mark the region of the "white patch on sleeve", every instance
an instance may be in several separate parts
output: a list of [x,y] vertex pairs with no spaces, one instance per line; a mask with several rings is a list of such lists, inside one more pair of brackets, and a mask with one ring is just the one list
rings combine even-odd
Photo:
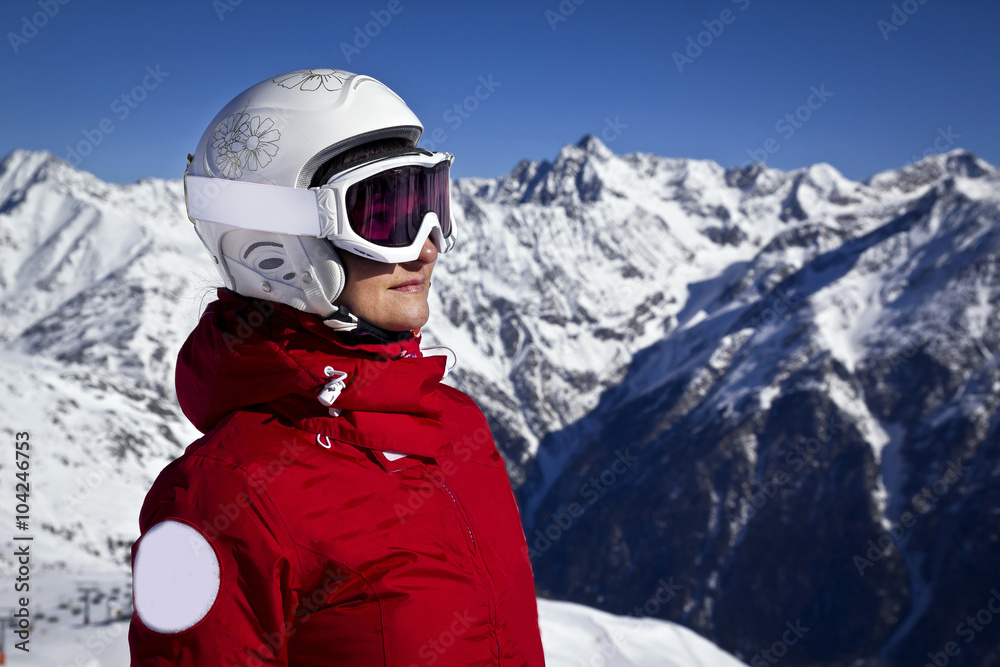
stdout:
[[176,633],[190,628],[203,619],[212,607],[220,589],[220,565],[216,552],[203,534],[190,525],[172,520],[165,520],[155,525],[141,538],[133,566],[133,590],[135,610],[144,624],[154,631],[166,634]]

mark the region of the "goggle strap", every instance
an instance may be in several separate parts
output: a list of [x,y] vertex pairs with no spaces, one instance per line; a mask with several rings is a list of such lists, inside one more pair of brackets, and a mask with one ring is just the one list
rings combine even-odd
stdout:
[[321,237],[325,235],[323,227],[329,224],[328,213],[319,211],[316,190],[280,186],[189,175],[185,175],[184,180],[188,213],[191,219],[228,225],[258,231],[305,236]]

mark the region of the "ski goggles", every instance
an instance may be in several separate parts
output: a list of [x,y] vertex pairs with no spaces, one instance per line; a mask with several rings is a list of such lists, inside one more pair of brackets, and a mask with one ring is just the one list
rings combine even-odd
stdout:
[[391,157],[364,164],[335,175],[318,190],[333,193],[326,196],[343,208],[341,219],[348,223],[340,227],[336,234],[328,237],[335,246],[382,262],[396,262],[416,259],[427,238],[431,237],[440,252],[447,252],[454,242],[450,212],[450,169],[454,156],[449,153],[421,153]]
[[185,175],[185,195],[189,218],[261,231],[326,238],[338,248],[381,262],[394,263],[413,261],[419,257],[425,242],[429,237],[441,253],[453,248],[455,237],[450,211],[450,167],[455,157],[449,153],[431,153],[416,149],[413,153],[390,156],[354,167],[334,175],[324,185],[311,189],[293,188],[199,176]]

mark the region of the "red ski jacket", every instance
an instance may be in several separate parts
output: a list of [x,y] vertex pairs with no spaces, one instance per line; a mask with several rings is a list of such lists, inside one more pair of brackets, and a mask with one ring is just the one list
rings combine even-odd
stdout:
[[253,301],[222,290],[182,348],[177,369],[177,391],[184,414],[205,434],[161,472],[145,499],[140,516],[141,537],[132,548],[135,610],[129,634],[132,666],[317,666],[544,665],[535,595],[524,535],[506,471],[480,409],[464,393],[441,383],[446,359],[420,356],[418,339],[374,345],[346,345],[316,317],[276,303]]

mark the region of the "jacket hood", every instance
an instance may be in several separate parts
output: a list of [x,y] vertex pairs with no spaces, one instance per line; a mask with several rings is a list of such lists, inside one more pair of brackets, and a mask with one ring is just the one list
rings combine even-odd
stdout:
[[[351,433],[362,430],[377,444],[380,428],[403,419],[407,426],[439,427],[440,398],[436,393],[444,373],[444,357],[421,357],[418,334],[399,341],[351,344],[339,333],[327,328],[320,317],[281,304],[247,298],[226,290],[218,290],[218,300],[210,304],[181,349],[176,370],[177,395],[184,414],[203,434],[209,432],[231,411],[252,406],[265,406],[309,431],[372,447],[370,438],[361,444]],[[346,374],[331,410],[318,397],[331,382],[331,370]],[[414,433],[415,446],[435,440],[432,433]]]

